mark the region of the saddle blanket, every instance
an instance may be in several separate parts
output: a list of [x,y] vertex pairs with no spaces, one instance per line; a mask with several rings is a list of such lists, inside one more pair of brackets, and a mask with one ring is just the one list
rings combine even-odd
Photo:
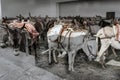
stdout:
[[61,31],[62,31],[63,27],[62,25],[56,25],[50,29],[49,30],[47,34],[47,36],[51,41],[55,41],[58,37],[59,36]]

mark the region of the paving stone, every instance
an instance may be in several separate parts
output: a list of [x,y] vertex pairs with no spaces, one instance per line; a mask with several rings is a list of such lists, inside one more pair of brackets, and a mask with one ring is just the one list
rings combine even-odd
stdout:
[[[7,60],[0,57],[0,72],[3,72],[4,70],[4,74],[0,77],[0,80],[17,80],[17,78],[21,76],[23,74],[24,70],[13,64],[9,61],[7,61]],[[2,62],[1,63],[1,61],[2,61]]]
[[25,55],[23,59],[23,56],[22,58],[18,56],[14,56],[12,53],[12,49],[11,51],[8,49],[1,49],[0,47],[0,80],[62,80],[62,79],[55,75],[41,68],[39,68],[28,62],[27,62],[28,60],[26,59],[30,59],[30,57],[25,59]]
[[39,79],[35,79],[30,76],[27,76],[25,75],[21,77],[16,80],[37,80]]
[[12,56],[8,54],[5,54],[1,56],[6,59],[16,65],[20,67],[25,70],[27,70],[31,68],[33,66],[28,64],[30,63],[28,63],[22,62],[24,61],[20,58],[15,56]]
[[[34,67],[28,70],[28,72],[32,73],[31,77],[33,75],[34,77],[35,75],[38,76],[39,79],[43,80],[63,80],[58,77],[59,76],[54,75],[47,71],[42,69],[38,69],[37,67]],[[43,79],[41,79],[41,78],[42,78]]]

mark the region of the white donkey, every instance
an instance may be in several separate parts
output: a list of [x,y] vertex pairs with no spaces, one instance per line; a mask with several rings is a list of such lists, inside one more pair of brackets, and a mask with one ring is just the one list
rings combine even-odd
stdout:
[[113,48],[118,49],[120,49],[120,45],[119,41],[116,40],[117,29],[116,26],[111,27],[107,26],[108,27],[101,28],[95,36],[96,36],[96,40],[98,43],[98,38],[100,38],[100,41],[101,45],[100,50],[97,54],[97,58],[94,60],[101,63],[103,67],[104,68],[105,68],[104,63],[106,53],[105,52],[109,47],[110,45],[112,48],[113,52],[116,57],[117,57],[117,56]]
[[49,50],[49,63],[51,63],[51,53],[52,55],[51,51],[53,50],[53,56],[56,63],[57,61],[55,55],[55,50],[59,51],[59,50],[63,52],[66,52],[68,55],[69,71],[74,71],[73,64],[74,66],[74,61],[76,54],[79,49],[83,49],[83,50],[86,54],[88,56],[89,60],[93,60],[91,59],[95,58],[97,51],[97,44],[94,43],[97,41],[93,40],[89,40],[88,36],[86,39],[86,37],[88,32],[87,30],[79,31],[63,30],[61,34],[59,34],[62,28],[62,25],[56,25],[51,29],[49,30],[47,34],[49,35],[47,35]]

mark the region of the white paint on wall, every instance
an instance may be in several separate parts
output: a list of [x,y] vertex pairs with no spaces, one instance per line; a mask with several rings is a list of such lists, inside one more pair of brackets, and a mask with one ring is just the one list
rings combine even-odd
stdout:
[[56,1],[60,1],[58,2],[63,1],[61,2],[68,1],[75,1],[73,0],[2,0],[2,14],[3,14],[2,16],[14,17],[20,14],[21,14],[26,17],[27,17],[29,12],[34,16],[39,16],[39,15],[43,17],[47,15],[51,17],[54,17],[59,16],[58,13],[59,7],[55,7],[57,6]]
[[98,1],[94,1],[90,2],[89,0],[88,2],[82,1],[84,2],[79,2],[65,3],[61,3],[60,6],[60,16],[77,16],[75,15],[85,16],[92,17],[90,16],[100,15],[104,17],[106,16],[106,12],[112,12],[110,11],[114,12],[112,11],[116,12],[116,16],[119,17],[120,17],[120,1],[113,1],[115,2],[111,1],[101,1],[103,2]]
[[[2,14],[1,11],[0,9],[0,16],[2,15],[3,17],[6,16],[10,17],[14,17],[20,14],[21,14],[26,17],[27,17],[29,12],[31,12],[32,16],[39,16],[39,15],[43,17],[47,15],[51,17],[58,17],[59,15],[62,16],[74,16],[78,15],[85,16],[95,16],[96,14],[99,15],[105,16],[107,11],[114,11],[116,12],[116,16],[120,16],[120,1],[105,1],[99,2],[101,1],[95,1],[93,0],[92,2],[90,1],[85,1],[75,2],[69,3],[69,1],[77,1],[75,0],[2,0]],[[64,2],[66,3],[63,3]]]
[[3,10],[2,11],[3,15],[2,16],[14,17],[20,14],[22,14],[24,16],[28,16],[28,14],[30,11],[32,15],[35,16],[40,16],[38,15],[44,16],[49,14],[49,16],[52,16],[50,12],[50,0],[3,0],[2,3],[2,8]]

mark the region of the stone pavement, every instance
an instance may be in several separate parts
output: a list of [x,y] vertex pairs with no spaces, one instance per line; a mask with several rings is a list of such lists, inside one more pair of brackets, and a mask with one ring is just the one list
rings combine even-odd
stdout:
[[[14,56],[13,54],[13,50],[9,48],[5,48],[5,49],[0,48],[0,80],[62,80],[62,79],[55,75],[43,69],[39,68],[35,66],[34,65],[34,57],[32,56],[24,56],[22,55],[18,56]],[[32,63],[29,63],[30,62]]]

